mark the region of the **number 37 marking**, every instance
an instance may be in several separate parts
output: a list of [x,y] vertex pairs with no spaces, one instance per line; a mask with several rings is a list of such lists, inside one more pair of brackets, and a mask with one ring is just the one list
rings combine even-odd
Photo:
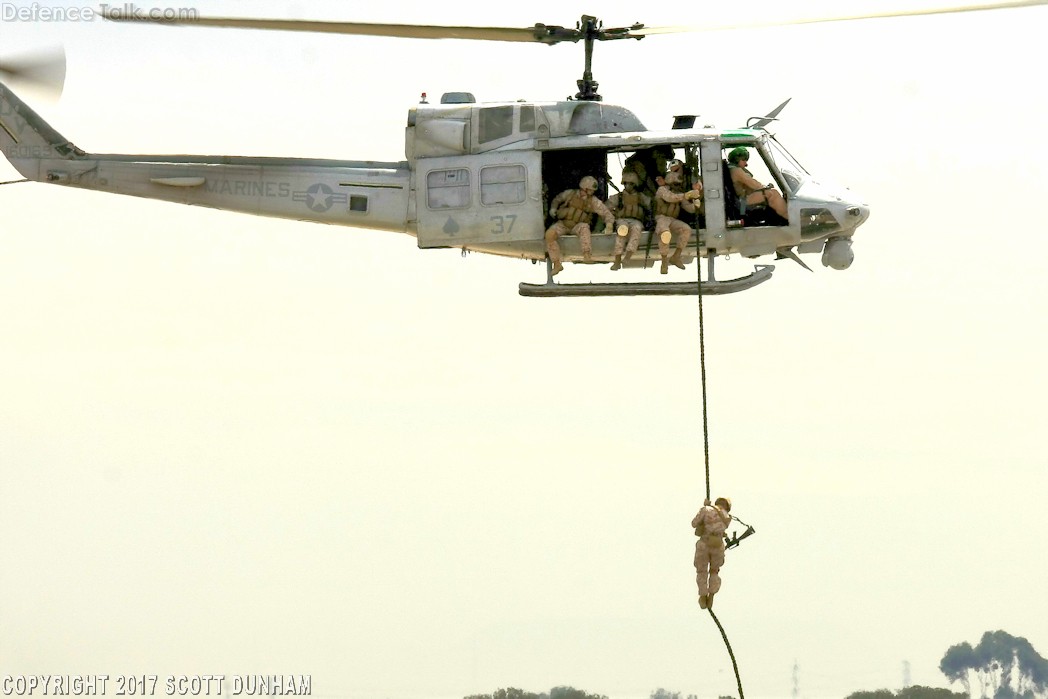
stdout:
[[[491,233],[494,235],[505,233],[510,233],[517,217],[517,215],[507,215],[503,216],[491,216],[490,219],[493,223]],[[508,226],[506,222],[508,219]]]

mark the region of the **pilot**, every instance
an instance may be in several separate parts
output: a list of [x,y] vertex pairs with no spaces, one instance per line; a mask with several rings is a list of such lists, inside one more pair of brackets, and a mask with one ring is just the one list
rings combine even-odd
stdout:
[[754,178],[747,168],[749,157],[749,151],[744,147],[740,146],[732,150],[728,156],[729,170],[736,194],[749,207],[768,206],[784,219],[788,219],[787,205],[785,200],[772,184],[764,185]]
[[548,257],[553,264],[552,275],[556,275],[563,270],[561,251],[558,241],[559,236],[570,233],[575,235],[579,238],[584,261],[592,261],[591,228],[594,214],[602,217],[609,231],[614,229],[614,216],[600,199],[596,196],[597,182],[593,176],[586,176],[581,179],[578,190],[571,189],[563,191],[554,198],[549,207],[550,215],[558,219],[546,230],[545,237]]
[[[690,213],[696,213],[696,208],[692,201],[701,197],[701,191],[693,189],[686,192],[681,192],[684,178],[681,169],[671,169],[663,179],[664,184],[657,190],[654,203],[656,218],[655,234],[657,238],[661,260],[661,274],[668,274],[668,264],[672,263],[680,269],[684,269],[681,255],[691,236],[691,227],[678,218],[682,208]],[[672,257],[669,257],[669,244],[674,233],[677,237],[676,249]]]
[[614,246],[615,260],[611,268],[612,272],[621,269],[623,262],[628,262],[639,246],[640,236],[644,228],[643,222],[651,208],[651,197],[636,191],[641,180],[635,172],[625,171],[622,175],[621,182],[625,190],[614,195],[608,200],[608,205],[615,215],[615,229],[617,234]]
[[699,597],[698,601],[701,609],[712,609],[714,596],[719,590],[721,586],[719,571],[725,560],[725,549],[724,534],[731,520],[731,500],[725,497],[718,497],[712,506],[707,498],[703,506],[691,521],[697,538],[694,560]]

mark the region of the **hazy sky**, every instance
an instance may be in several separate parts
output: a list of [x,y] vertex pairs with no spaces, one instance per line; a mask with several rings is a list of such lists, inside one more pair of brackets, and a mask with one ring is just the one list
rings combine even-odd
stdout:
[[[32,184],[0,186],[0,674],[312,674],[314,695],[326,697],[452,698],[512,685],[539,692],[564,683],[619,698],[645,697],[657,686],[707,697],[735,693],[731,665],[715,625],[696,605],[690,521],[704,493],[696,299],[522,299],[515,285],[544,279],[540,265],[447,250],[421,251],[408,236],[277,220]],[[915,684],[946,686],[937,664],[949,646],[999,628],[1023,637],[1048,656],[1044,423],[1048,378],[1043,347],[1048,286],[1042,265],[1048,156],[1043,89],[1045,8],[651,38],[597,45],[594,71],[607,101],[631,107],[650,128],[668,128],[674,113],[699,113],[701,122],[733,127],[793,96],[776,129],[781,140],[817,178],[843,183],[864,196],[873,213],[855,238],[856,263],[846,273],[779,262],[771,283],[705,303],[712,484],[759,533],[728,556],[716,609],[733,643],[748,698],[788,697],[797,662],[801,697],[839,697],[857,690],[902,687],[904,660]],[[401,161],[406,111],[423,91],[471,90],[481,99],[557,99],[575,93],[582,46],[501,45],[109,25],[95,23],[0,22],[0,51],[65,43],[70,62],[66,92],[58,104],[18,90],[53,126],[88,152],[264,154]],[[208,14],[480,25],[574,24],[582,13],[599,14],[609,26],[695,24],[714,14],[701,3],[560,2],[516,4],[214,2],[193,4]],[[874,3],[753,3],[735,4],[732,16],[808,16],[829,7],[862,11]],[[610,272],[568,266],[566,281],[609,280]],[[19,177],[4,161],[0,181]]]

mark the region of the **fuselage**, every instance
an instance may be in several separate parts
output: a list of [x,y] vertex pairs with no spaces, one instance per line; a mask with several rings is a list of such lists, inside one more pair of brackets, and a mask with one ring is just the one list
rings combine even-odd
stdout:
[[[732,254],[756,257],[794,248],[801,253],[822,252],[824,264],[842,269],[851,262],[851,235],[868,217],[868,209],[850,191],[817,183],[764,129],[717,130],[709,127],[650,131],[625,108],[596,102],[419,104],[408,112],[404,160],[389,162],[226,156],[91,154],[73,145],[0,84],[0,148],[25,178],[42,182],[276,217],[404,233],[416,236],[420,248],[448,247],[535,260],[545,258],[544,232],[551,221],[548,204],[558,192],[578,186],[579,178],[592,174],[599,182],[598,196],[605,200],[616,188],[624,160],[669,146],[684,164],[689,186],[701,180],[703,193],[701,215],[688,222],[698,231],[685,257]],[[740,213],[727,171],[726,151],[740,145],[753,150],[770,182],[786,196],[788,219],[769,226]],[[594,260],[611,260],[614,235],[597,227],[593,239]],[[568,238],[562,245],[566,260],[581,258],[578,242]],[[650,224],[646,230],[648,250],[652,247]]]

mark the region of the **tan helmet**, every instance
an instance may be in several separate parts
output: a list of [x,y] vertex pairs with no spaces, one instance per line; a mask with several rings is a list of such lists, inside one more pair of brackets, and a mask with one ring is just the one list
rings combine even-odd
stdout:
[[729,512],[731,511],[732,504],[730,499],[726,497],[718,497],[715,501],[715,505],[719,504],[723,502],[724,504],[724,509]]
[[679,170],[671,170],[664,175],[664,180],[666,184],[675,184],[679,183],[683,181],[683,173]]
[[631,183],[635,185],[640,185],[640,180],[638,176],[635,172],[627,171],[622,173],[621,183],[623,185]]
[[579,185],[581,189],[589,189],[596,192],[597,186],[597,181],[594,177],[590,176],[586,176],[581,179]]

